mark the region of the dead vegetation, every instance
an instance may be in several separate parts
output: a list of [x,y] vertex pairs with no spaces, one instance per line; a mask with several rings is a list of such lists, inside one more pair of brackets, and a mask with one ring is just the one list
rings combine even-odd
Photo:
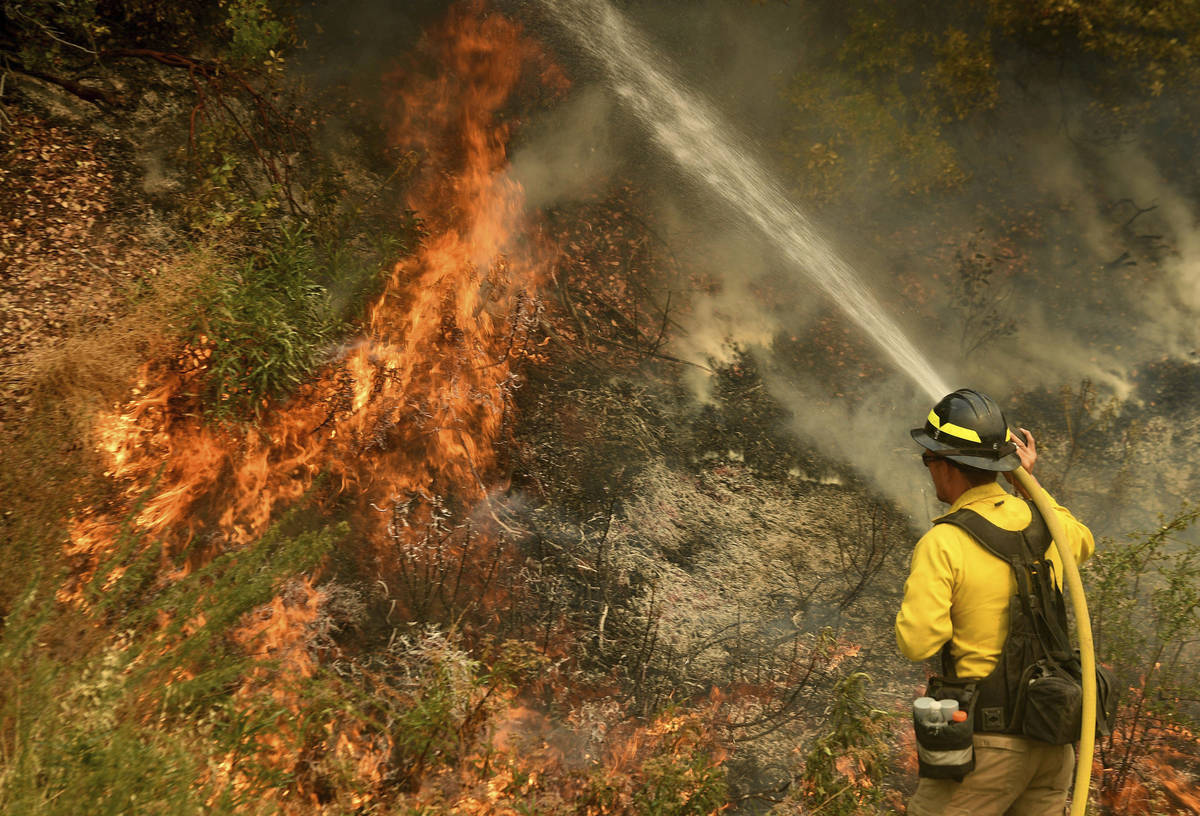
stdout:
[[[50,350],[69,336],[100,335],[107,324],[129,313],[130,297],[140,288],[149,293],[169,263],[166,249],[145,226],[145,212],[122,210],[125,189],[131,185],[125,159],[109,139],[77,126],[51,123],[31,110],[16,114],[5,138],[4,159],[0,174],[0,207],[6,215],[0,230],[0,250],[5,268],[5,285],[0,295],[0,407],[0,429],[11,430],[29,407],[35,382]],[[117,360],[104,358],[103,348],[96,348],[96,361],[105,369]],[[154,317],[146,315],[144,334],[156,333]],[[120,364],[131,365],[131,356],[122,349]]]

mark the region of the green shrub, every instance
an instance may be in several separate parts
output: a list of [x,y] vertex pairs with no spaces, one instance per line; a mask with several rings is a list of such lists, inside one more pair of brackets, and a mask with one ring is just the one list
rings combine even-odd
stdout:
[[635,811],[644,816],[704,816],[720,811],[727,801],[727,789],[724,769],[714,765],[712,757],[703,751],[687,756],[664,755],[649,759],[642,767],[643,779],[634,796]]
[[228,14],[225,24],[230,37],[228,48],[231,59],[246,64],[264,64],[277,65],[282,61],[280,53],[290,33],[288,25],[276,15],[266,0],[222,0],[221,4]]
[[1125,542],[1101,542],[1094,557],[1084,565],[1097,659],[1113,669],[1122,696],[1112,737],[1098,740],[1098,755],[1107,772],[1102,776],[1101,790],[1108,795],[1123,790],[1130,775],[1138,772],[1139,761],[1178,725],[1193,729],[1200,723],[1200,647],[1200,542],[1191,529],[1200,517],[1200,507],[1193,505],[1182,509],[1152,532],[1131,534]]
[[322,273],[315,245],[305,228],[282,229],[276,242],[257,252],[228,273],[213,275],[194,317],[192,329],[198,344],[210,350],[204,398],[215,415],[225,418],[259,414],[267,402],[287,395],[322,362],[340,326],[325,287],[316,281]]
[[67,57],[76,60],[87,57],[97,49],[97,41],[103,39],[109,32],[106,22],[97,11],[95,0],[7,0],[0,7],[0,16],[4,21],[5,33],[13,37],[12,42],[19,44],[15,54],[24,66],[36,70],[55,70]]

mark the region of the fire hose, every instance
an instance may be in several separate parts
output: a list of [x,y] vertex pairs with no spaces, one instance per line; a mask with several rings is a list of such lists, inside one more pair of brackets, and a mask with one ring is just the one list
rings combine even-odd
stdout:
[[1082,816],[1086,814],[1094,751],[1097,695],[1095,658],[1091,624],[1082,582],[1074,555],[1066,543],[1066,531],[1050,496],[1024,468],[1019,467],[1011,474],[1037,507],[1046,523],[1063,565],[1064,579],[1070,596],[1079,637],[1082,678],[1082,721],[1078,752],[1071,816]]

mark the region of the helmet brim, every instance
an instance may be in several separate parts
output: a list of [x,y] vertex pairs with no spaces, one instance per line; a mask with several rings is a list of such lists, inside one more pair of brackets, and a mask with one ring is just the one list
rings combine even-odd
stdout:
[[[1014,451],[997,459],[986,455],[977,456],[961,453],[947,453],[944,457],[958,463],[983,470],[1002,472],[1010,472],[1021,466],[1019,455]],[[931,452],[952,451],[959,451],[958,447],[933,438],[925,429],[925,427],[911,429],[910,434],[916,442]]]

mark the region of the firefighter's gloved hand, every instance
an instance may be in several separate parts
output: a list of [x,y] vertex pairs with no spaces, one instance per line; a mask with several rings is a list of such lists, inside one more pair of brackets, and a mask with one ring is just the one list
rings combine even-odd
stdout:
[[[1011,436],[1023,469],[1031,475],[1037,458],[1036,445],[1034,438],[1031,432],[1024,428],[1020,428],[1018,433]],[[1022,486],[1017,483],[1011,473],[1004,473],[1006,480],[1014,486],[1019,495],[1030,498]]]

